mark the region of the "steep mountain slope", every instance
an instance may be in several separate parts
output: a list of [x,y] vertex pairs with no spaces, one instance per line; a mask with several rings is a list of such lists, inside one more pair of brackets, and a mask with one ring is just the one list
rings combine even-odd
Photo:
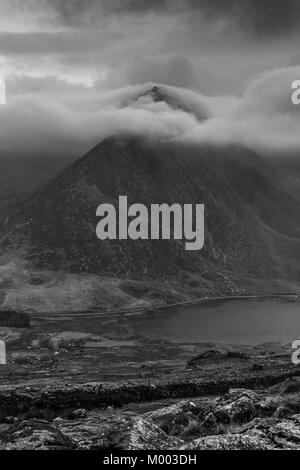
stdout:
[[[241,147],[215,148],[171,142],[155,141],[140,137],[123,136],[106,139],[84,156],[68,167],[56,178],[24,199],[16,201],[2,209],[0,215],[0,245],[2,254],[16,249],[31,262],[40,267],[68,270],[74,272],[88,272],[111,276],[135,276],[155,279],[176,277],[180,273],[194,273],[226,287],[230,279],[274,279],[296,282],[300,281],[300,182],[280,172],[262,160],[251,151]],[[187,252],[184,248],[184,241],[117,241],[99,241],[95,231],[97,223],[96,210],[100,203],[113,203],[117,208],[119,195],[127,195],[129,204],[140,202],[148,206],[152,203],[206,204],[206,239],[203,251]]]
[[42,156],[38,155],[33,157],[25,156],[16,156],[12,154],[7,154],[5,155],[0,155],[0,203],[21,193],[27,192],[35,188],[49,180],[58,174],[65,166],[73,161],[72,157],[60,158],[62,157],[53,158],[53,156],[48,158],[44,155]]

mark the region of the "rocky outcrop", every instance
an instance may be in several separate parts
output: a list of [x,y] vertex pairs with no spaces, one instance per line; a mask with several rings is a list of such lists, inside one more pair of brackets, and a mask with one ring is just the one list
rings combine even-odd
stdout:
[[185,430],[187,428],[199,422],[207,407],[203,402],[195,401],[183,401],[176,404],[147,413],[143,416],[147,419],[149,419],[153,422],[168,434],[175,436],[182,434]]
[[249,421],[255,417],[259,411],[259,397],[254,392],[250,391],[241,391],[237,390],[237,391],[230,394],[226,397],[219,400],[214,411],[215,415],[218,416],[227,417],[229,423],[234,424],[239,424],[244,423]]
[[131,405],[130,411],[111,407],[103,408],[63,410],[58,408],[45,411],[45,419],[29,419],[29,415],[22,414],[18,417],[6,416],[0,425],[0,450],[21,449],[75,449],[90,450],[109,449],[132,450],[170,450],[174,449],[197,450],[207,450],[211,449],[228,450],[300,449],[300,394],[275,393],[268,390],[255,391],[242,389],[232,389],[227,395],[217,398],[205,398],[181,401],[142,414],[138,405]]
[[11,425],[8,429],[0,434],[0,450],[73,450],[77,449],[84,450],[114,449],[133,450],[174,449],[179,447],[183,442],[164,433],[158,426],[142,417],[131,414],[110,413],[112,414],[99,414],[92,416],[85,420],[71,421],[56,418],[53,423],[34,419]]
[[272,418],[261,419],[257,418],[249,423],[226,434],[201,437],[186,443],[179,439],[168,435],[152,422],[143,417],[130,414],[123,414],[113,413],[106,416],[96,415],[85,420],[75,421],[58,420],[54,424],[43,420],[28,420],[11,426],[0,434],[0,450],[73,450],[77,449],[84,450],[114,449],[127,450],[170,450],[174,449],[191,450],[257,450],[300,449],[300,415],[295,415],[283,420]]
[[30,420],[11,425],[8,429],[0,434],[0,450],[71,450],[76,448],[76,447],[73,441],[59,430],[55,425],[43,420]]
[[62,433],[70,438],[76,444],[77,448],[89,450],[104,449],[143,450],[159,449],[158,450],[178,448],[183,442],[173,437],[168,435],[161,429],[152,422],[143,417],[128,413],[121,413],[113,412],[90,417],[86,420],[77,423],[64,421],[57,424]]
[[196,367],[200,366],[201,367],[202,360],[209,359],[217,359],[221,360],[232,359],[242,359],[247,360],[250,358],[244,353],[239,351],[235,351],[217,350],[212,349],[210,350],[204,351],[192,358],[187,362],[187,367]]
[[190,443],[186,445],[181,448],[183,450],[268,450],[268,447],[264,446],[259,439],[251,436],[242,436],[235,434],[231,434],[224,436],[223,435],[217,436],[212,436],[201,438]]
[[256,419],[250,423],[235,432],[224,435],[204,437],[184,445],[181,449],[190,450],[272,450],[289,449],[298,450],[300,447],[300,415],[297,415],[282,421],[276,418]]
[[238,390],[233,390],[224,397],[208,401],[208,400],[183,401],[170,406],[153,411],[145,414],[144,417],[151,420],[168,434],[183,438],[187,438],[194,434],[203,436],[224,433],[228,427],[234,425],[241,425],[249,422],[257,417],[268,416],[272,416],[276,411],[281,401],[280,397],[273,396],[271,401],[262,393],[256,393],[250,390]]

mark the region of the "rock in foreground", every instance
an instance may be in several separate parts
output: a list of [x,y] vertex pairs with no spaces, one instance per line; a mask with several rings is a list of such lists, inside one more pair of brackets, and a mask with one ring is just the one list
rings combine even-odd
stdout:
[[297,415],[282,421],[276,418],[256,419],[247,425],[235,432],[224,435],[211,436],[198,439],[182,447],[182,449],[189,450],[278,450],[287,449],[296,450],[300,449],[300,415]]
[[[48,419],[30,419],[28,415],[21,415],[13,417],[5,416],[0,427],[0,450],[46,450],[50,449],[61,450],[105,450],[110,449],[131,450],[253,450],[300,449],[300,393],[285,394],[277,386],[276,390],[254,390],[233,389],[227,395],[217,398],[205,397],[177,402],[142,413],[138,404],[131,405],[131,410],[117,409],[113,408],[75,409],[65,413],[61,410],[48,410]],[[149,407],[156,405],[150,402]]]

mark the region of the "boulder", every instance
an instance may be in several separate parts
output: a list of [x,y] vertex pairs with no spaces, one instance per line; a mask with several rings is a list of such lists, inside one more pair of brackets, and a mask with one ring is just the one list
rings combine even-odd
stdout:
[[175,436],[179,435],[189,426],[194,422],[198,422],[206,409],[205,405],[192,401],[181,401],[181,402],[150,412],[144,414],[143,418],[150,420],[168,434]]
[[73,410],[72,417],[74,419],[82,419],[87,417],[87,411],[84,409],[78,409],[74,411]]

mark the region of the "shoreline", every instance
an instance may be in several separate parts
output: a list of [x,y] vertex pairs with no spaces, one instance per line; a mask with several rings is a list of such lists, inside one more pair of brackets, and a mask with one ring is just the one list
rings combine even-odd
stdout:
[[102,311],[98,310],[80,311],[73,311],[49,312],[25,312],[32,317],[38,318],[42,316],[61,316],[65,315],[70,316],[86,316],[90,317],[96,315],[124,315],[128,314],[154,312],[163,310],[175,307],[195,305],[199,304],[199,305],[212,302],[223,302],[241,300],[241,301],[254,300],[277,300],[290,298],[293,299],[300,299],[300,293],[276,293],[274,294],[262,294],[264,295],[257,294],[233,296],[219,296],[199,298],[181,302],[156,306],[143,307],[121,310],[123,309]]

